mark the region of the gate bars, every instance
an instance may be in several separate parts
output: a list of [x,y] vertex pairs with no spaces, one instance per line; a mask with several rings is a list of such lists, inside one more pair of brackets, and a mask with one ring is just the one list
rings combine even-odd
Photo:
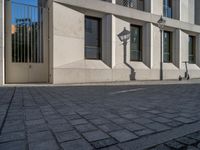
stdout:
[[43,50],[43,8],[42,7],[29,5],[12,2],[11,5],[11,24],[12,44],[12,62],[15,63],[43,63],[43,55],[44,57]]

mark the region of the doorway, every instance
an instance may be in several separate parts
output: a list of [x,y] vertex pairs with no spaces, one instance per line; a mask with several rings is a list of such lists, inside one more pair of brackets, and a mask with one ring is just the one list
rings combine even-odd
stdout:
[[41,6],[37,6],[9,1],[6,1],[6,43],[5,61],[6,73],[6,83],[48,83],[48,18],[48,9]]

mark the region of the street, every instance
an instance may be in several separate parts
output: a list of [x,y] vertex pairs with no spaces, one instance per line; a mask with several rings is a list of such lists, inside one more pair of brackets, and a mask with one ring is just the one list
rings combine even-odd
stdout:
[[0,150],[90,150],[94,149],[111,150],[134,150],[138,149],[159,150],[171,149],[192,150],[200,149],[200,84],[141,85],[111,85],[93,85],[71,86],[18,86],[0,87]]

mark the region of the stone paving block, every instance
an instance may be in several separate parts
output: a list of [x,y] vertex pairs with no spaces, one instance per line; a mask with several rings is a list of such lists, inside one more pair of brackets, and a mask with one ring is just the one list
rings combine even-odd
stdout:
[[155,133],[155,131],[148,129],[144,128],[146,129],[144,129],[134,132],[136,135],[141,136],[147,135]]
[[30,114],[26,114],[25,117],[27,121],[30,120],[38,120],[43,118],[42,114],[40,113],[32,113]]
[[[141,114],[140,116],[145,118],[149,118],[149,119],[157,117],[157,115],[148,113],[143,113],[145,114]],[[138,118],[140,118],[139,115]]]
[[149,119],[145,118],[138,118],[140,119],[135,119],[134,122],[138,123],[143,125],[144,124],[152,123],[153,121]]
[[62,132],[56,133],[56,137],[59,143],[60,141],[60,143],[72,140],[75,140],[80,138],[80,136],[77,132],[73,130],[73,131]]
[[122,150],[116,146],[110,146],[108,147],[99,149],[102,150]]
[[189,146],[188,145],[187,150],[198,150],[200,149],[193,146]]
[[98,127],[104,131],[106,132],[110,132],[122,129],[121,127],[113,123],[109,123],[107,124],[99,125]]
[[25,132],[10,132],[12,133],[8,133],[2,134],[0,136],[0,143],[5,142],[7,142],[19,140],[24,140],[25,138]]
[[46,141],[40,141],[32,143],[29,143],[29,150],[60,150],[59,146],[57,144],[54,140],[48,140]]
[[107,147],[99,149],[101,150],[121,150],[119,147],[115,146],[109,146]]
[[128,124],[125,124],[122,126],[130,131],[135,131],[144,129],[147,128],[143,126],[136,123],[132,123]]
[[187,135],[187,137],[192,138],[198,140],[200,140],[200,132],[195,132],[197,133],[194,133]]
[[50,122],[53,120],[63,119],[60,115],[56,114],[52,114],[54,115],[50,115],[44,116],[47,121]]
[[192,145],[197,143],[197,140],[190,138],[186,137],[182,137],[175,140],[177,141],[184,144],[188,145]]
[[157,118],[153,118],[153,120],[158,122],[163,123],[171,122],[172,120],[162,117],[155,117]]
[[200,143],[196,146],[199,148],[200,148]]
[[171,150],[171,149],[163,144],[159,145],[153,148],[147,149],[150,150]]
[[68,115],[64,116],[65,119],[70,120],[81,119],[82,117],[80,115],[76,114],[72,115]]
[[194,120],[184,117],[176,117],[178,118],[174,118],[174,120],[184,123],[190,123],[194,122]]
[[99,130],[95,130],[97,131],[92,131],[83,133],[83,136],[90,142],[91,142],[104,139],[109,138],[109,136],[105,133]]
[[45,120],[43,119],[40,119],[36,120],[30,120],[25,122],[27,126],[32,126],[40,124],[44,124],[45,122]]
[[137,136],[131,132],[130,132],[127,130],[118,130],[120,131],[116,131],[109,133],[111,136],[120,142],[123,142],[136,139],[137,138],[139,137]]
[[179,111],[172,108],[170,110],[169,108],[163,111],[166,113],[177,114]]
[[154,114],[159,114],[163,112],[156,110],[151,110],[147,112]]
[[178,114],[167,113],[158,114],[161,116],[169,119],[170,119],[174,118],[178,116]]
[[64,119],[53,119],[55,120],[50,120],[49,119],[48,124],[54,124],[52,125],[56,124],[54,125],[59,124],[63,124],[68,122]]
[[131,123],[131,121],[123,118],[115,118],[117,119],[112,119],[112,123],[113,122],[117,124],[124,124]]
[[118,143],[115,139],[111,138],[107,138],[109,139],[98,140],[100,141],[92,142],[92,144],[93,146],[98,149],[101,148],[107,147]]
[[167,126],[159,123],[149,123],[151,124],[146,124],[146,128],[147,127],[153,130],[158,131],[164,131],[169,129],[171,128]]
[[94,119],[100,118],[99,117],[99,115],[95,114],[88,114],[83,116],[84,118],[89,120]]
[[178,115],[184,117],[189,118],[193,117],[193,114],[187,113],[181,113]]
[[94,125],[87,123],[89,124],[85,124],[77,125],[75,127],[78,131],[83,133],[84,132],[92,131],[97,130],[97,126],[96,128]]
[[110,114],[106,114],[106,115],[102,117],[109,119],[119,118],[120,117],[116,114],[114,114],[108,113]]
[[45,141],[54,139],[52,135],[49,131],[42,131],[44,132],[40,132],[32,133],[28,134],[28,142],[32,142]]
[[178,121],[174,121],[166,123],[168,125],[172,127],[177,127],[182,125],[184,124]]
[[42,111],[43,115],[46,117],[53,115],[54,115],[58,114],[53,110],[54,111]]
[[108,123],[111,122],[103,118],[97,118],[99,119],[94,119],[90,120],[90,122],[96,125],[99,125]]
[[71,126],[69,123],[65,123],[63,124],[52,124],[48,125],[50,129],[54,132],[61,132],[73,130],[72,124]]
[[20,121],[14,121],[16,122],[9,123],[5,123],[5,124],[3,128],[2,133],[10,132],[23,131],[25,130],[24,123]]
[[138,115],[129,113],[130,114],[124,114],[120,116],[127,119],[133,119],[138,118]]
[[77,125],[84,124],[88,123],[88,121],[84,119],[74,119],[76,120],[72,120],[69,122],[73,125]]
[[26,145],[25,141],[14,141],[12,142],[4,143],[0,144],[0,150],[26,150]]
[[83,115],[92,114],[88,111],[82,110],[84,111],[77,111],[78,114]]
[[[67,106],[68,109],[68,111],[64,114],[67,115],[76,115],[78,113],[75,112],[76,108],[77,105],[75,104],[71,104],[73,105],[68,107],[69,106]],[[66,104],[65,105],[70,105],[69,104],[69,102],[65,101]],[[66,107],[64,108],[65,110],[66,108]]]
[[19,120],[23,121],[24,119],[24,115],[8,115],[6,119],[8,121]]
[[166,145],[172,148],[177,149],[182,149],[186,146],[185,145],[180,143],[173,140],[174,141],[170,141],[166,143]]
[[62,143],[61,146],[64,150],[93,150],[93,148],[89,143],[82,139],[78,139],[78,140],[71,141]]
[[29,126],[27,128],[27,132],[30,133],[40,132],[49,130],[47,124],[39,124],[35,125]]

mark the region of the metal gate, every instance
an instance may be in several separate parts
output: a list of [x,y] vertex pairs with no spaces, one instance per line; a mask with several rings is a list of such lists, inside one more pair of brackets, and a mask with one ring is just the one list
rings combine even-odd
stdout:
[[48,13],[47,9],[41,7],[23,4],[7,1],[6,4],[6,63],[6,83],[23,83],[44,82],[48,82],[48,38],[47,40],[48,34]]

